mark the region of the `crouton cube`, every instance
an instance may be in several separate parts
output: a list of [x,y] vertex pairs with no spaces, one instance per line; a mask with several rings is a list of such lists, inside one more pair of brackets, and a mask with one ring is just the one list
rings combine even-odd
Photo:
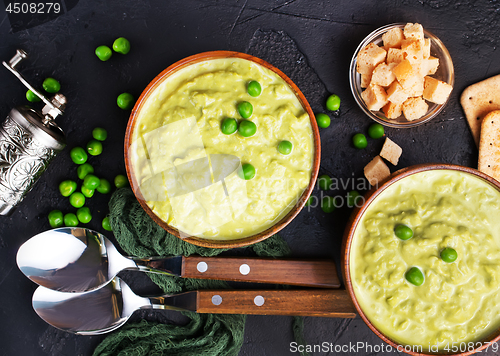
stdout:
[[370,84],[367,89],[364,90],[361,95],[363,99],[369,110],[376,111],[380,110],[387,102],[387,95],[383,87],[378,85]]
[[371,82],[372,74],[361,74],[361,88],[367,88]]
[[376,186],[380,183],[387,179],[390,175],[390,170],[381,157],[377,155],[377,156],[364,167],[364,174],[367,179],[372,186]]
[[404,53],[401,49],[395,48],[389,48],[389,49],[387,52],[387,63],[395,63],[397,64],[404,60]]
[[413,86],[414,79],[412,78],[420,74],[413,67],[409,61],[406,59],[401,62],[395,67],[393,69],[393,73],[395,74],[396,78],[401,85],[406,89],[407,85],[409,87]]
[[380,156],[390,162],[394,165],[396,166],[402,153],[402,148],[387,137],[380,153]]
[[405,39],[403,31],[401,28],[393,28],[386,32],[382,35],[383,45],[386,51],[390,48],[399,48],[401,45],[401,41]]
[[424,34],[423,27],[421,24],[415,23],[416,24],[411,23],[407,23],[404,28],[404,35],[406,39],[423,40],[424,40]]
[[382,109],[385,115],[388,119],[395,119],[401,116],[402,112],[402,104],[396,104],[389,101]]
[[409,96],[408,94],[399,83],[400,82],[394,81],[389,87],[386,92],[387,94],[387,100],[395,104],[402,104]]
[[424,42],[423,51],[423,57],[424,59],[428,59],[430,57],[431,43],[430,39],[429,38],[425,38]]
[[412,121],[416,120],[420,118],[426,114],[428,109],[428,105],[422,97],[411,97],[404,102],[402,106],[402,110],[405,117],[408,121]]
[[361,74],[371,74],[374,68],[380,63],[385,61],[386,55],[386,51],[382,48],[373,43],[371,43],[361,49],[357,56],[357,72]]
[[408,94],[408,97],[416,97],[421,96],[423,95],[424,87],[424,77],[419,75],[418,75],[405,82],[406,85],[405,90]]
[[422,42],[417,40],[410,39],[408,40],[403,40],[401,46],[401,50],[403,51],[405,59],[409,60],[411,64],[417,63],[422,61],[424,57],[424,48]]
[[425,79],[423,94],[423,98],[431,102],[438,104],[444,104],[448,98],[452,90],[452,86],[447,83],[428,76],[426,76]]
[[376,66],[372,74],[371,83],[385,87],[389,86],[396,78],[392,70],[397,64],[393,63],[389,64],[382,62]]
[[435,74],[439,66],[439,58],[433,57],[431,56],[426,60],[427,64],[427,75],[431,75]]

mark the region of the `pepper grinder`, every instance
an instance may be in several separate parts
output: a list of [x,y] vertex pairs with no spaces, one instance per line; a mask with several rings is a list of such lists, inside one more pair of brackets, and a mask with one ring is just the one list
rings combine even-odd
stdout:
[[27,106],[20,106],[12,109],[0,127],[0,215],[10,215],[31,189],[48,166],[50,162],[66,145],[64,133],[55,121],[57,116],[62,115],[66,102],[65,96],[61,94],[55,94],[50,100],[37,90],[21,75],[16,68],[28,56],[25,51],[18,49],[15,55],[8,63],[2,62],[5,67],[9,70],[28,88],[46,104],[41,111]]

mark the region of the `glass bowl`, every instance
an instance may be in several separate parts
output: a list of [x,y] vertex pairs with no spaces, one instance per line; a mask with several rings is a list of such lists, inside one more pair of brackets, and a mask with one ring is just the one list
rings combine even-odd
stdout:
[[[381,27],[369,34],[358,46],[352,58],[350,66],[350,85],[352,93],[357,103],[366,114],[375,121],[383,125],[396,128],[408,128],[418,126],[431,120],[441,112],[446,104],[437,104],[426,101],[429,105],[427,113],[419,119],[413,121],[409,121],[402,115],[396,119],[390,119],[386,117],[382,111],[370,111],[366,105],[361,95],[363,88],[361,88],[361,74],[357,73],[356,69],[357,65],[357,56],[361,49],[370,43],[374,43],[380,46],[382,43],[382,35],[389,30],[393,28],[404,28],[405,23],[395,23]],[[451,57],[447,49],[438,37],[424,29],[424,37],[431,39],[431,56],[439,58],[439,66],[436,72],[432,77],[445,82],[453,86],[454,84],[454,69]]]

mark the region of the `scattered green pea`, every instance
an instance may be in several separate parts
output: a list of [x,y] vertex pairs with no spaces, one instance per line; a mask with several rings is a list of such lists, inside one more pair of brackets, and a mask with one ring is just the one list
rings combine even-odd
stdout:
[[329,196],[326,196],[322,198],[321,202],[321,206],[322,210],[326,213],[332,213],[335,209],[336,207],[334,198]]
[[252,104],[246,101],[245,101],[238,103],[237,107],[239,114],[245,119],[247,119],[251,117],[253,112],[253,108]]
[[82,194],[87,198],[91,198],[94,195],[95,191],[96,190],[90,189],[89,189],[83,185],[82,184],[81,190]]
[[33,91],[29,90],[26,93],[26,97],[29,102],[40,102],[41,100]]
[[440,255],[443,261],[448,263],[452,263],[453,262],[457,259],[458,255],[456,251],[452,248],[446,248],[441,251]]
[[329,116],[323,113],[320,113],[316,114],[316,119],[318,126],[322,128],[326,128],[330,126],[331,121]]
[[92,217],[90,210],[88,207],[82,207],[78,209],[76,214],[77,218],[80,222],[85,224],[91,221]]
[[55,79],[50,77],[48,78],[47,78],[43,81],[42,86],[45,91],[49,93],[58,93],[61,87],[60,83]]
[[129,110],[133,108],[135,101],[134,97],[129,93],[121,93],[117,98],[117,106],[124,110]]
[[326,105],[327,109],[331,111],[336,111],[340,108],[340,104],[341,102],[340,97],[334,94],[332,94],[327,98]]
[[375,123],[369,126],[368,133],[371,138],[376,139],[383,137],[385,133],[384,131],[384,127],[380,124],[379,123]]
[[407,281],[415,285],[415,286],[419,286],[423,284],[424,282],[424,276],[420,269],[417,267],[413,267],[407,271],[404,277],[408,280]]
[[83,184],[83,186],[87,188],[87,189],[94,190],[99,187],[100,183],[101,182],[99,178],[92,174],[87,174],[84,179]]
[[78,220],[77,216],[73,213],[68,213],[64,215],[64,225],[68,227],[74,227],[78,226]]
[[364,134],[360,133],[358,133],[354,135],[352,140],[355,147],[359,149],[363,149],[367,147],[367,140]]
[[240,135],[244,137],[248,137],[252,136],[256,133],[257,129],[256,125],[252,121],[246,120],[242,120],[239,125],[238,131]]
[[116,188],[122,188],[127,186],[128,184],[128,180],[126,176],[122,175],[117,175],[114,179],[114,184]]
[[228,135],[232,134],[237,131],[238,127],[238,125],[236,119],[232,118],[226,118],[222,121],[221,126],[221,132],[224,134]]
[[59,210],[52,210],[48,215],[48,217],[49,223],[52,228],[56,228],[60,227],[64,225],[64,218],[63,213]]
[[96,189],[99,193],[104,194],[108,194],[111,190],[111,185],[109,181],[103,178],[100,179],[100,184]]
[[94,169],[89,163],[85,163],[78,166],[77,171],[78,178],[82,180],[89,174],[90,174],[94,173]]
[[80,192],[75,192],[70,195],[69,200],[70,203],[73,207],[78,208],[82,207],[85,203],[85,196]]
[[62,196],[67,197],[69,197],[72,193],[76,191],[77,187],[77,183],[71,180],[64,180],[66,181],[62,181],[59,185],[59,190]]
[[262,89],[260,83],[256,81],[250,81],[247,86],[247,91],[250,96],[254,97],[258,97],[261,93]]
[[130,49],[130,43],[127,39],[123,37],[120,37],[116,39],[113,44],[113,49],[114,51],[122,54],[126,54],[129,53]]
[[94,140],[90,140],[87,144],[87,151],[90,155],[95,156],[99,155],[102,153],[103,149],[102,143],[100,141],[96,140],[92,139]]
[[97,127],[93,129],[92,134],[93,138],[96,140],[101,141],[105,141],[107,138],[107,131],[103,128]]
[[278,146],[278,150],[281,154],[286,155],[290,154],[291,153],[293,148],[293,144],[289,141],[283,140],[285,141],[281,141]]
[[246,163],[242,165],[242,169],[238,171],[238,174],[242,179],[249,180],[255,177],[255,170],[254,166],[248,163]]
[[332,183],[332,179],[327,175],[321,175],[318,179],[318,184],[321,190],[329,190]]
[[86,162],[88,157],[86,151],[81,147],[74,147],[70,152],[70,156],[73,162],[80,165],[85,163]]
[[404,240],[408,240],[413,237],[413,232],[411,228],[403,224],[398,224],[395,228],[394,230],[395,234],[399,239]]
[[95,51],[96,56],[102,61],[106,61],[110,59],[112,55],[112,51],[108,46],[102,45],[100,46],[98,46]]
[[358,191],[354,190],[347,193],[347,203],[348,207],[357,207],[358,205],[357,203],[362,199],[360,194]]
[[109,231],[113,231],[112,230],[110,222],[109,217],[106,216],[102,221],[102,226],[105,230]]

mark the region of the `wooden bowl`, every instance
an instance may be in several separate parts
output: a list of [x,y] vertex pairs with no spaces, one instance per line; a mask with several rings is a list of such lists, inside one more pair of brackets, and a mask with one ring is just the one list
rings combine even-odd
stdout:
[[[384,341],[396,349],[399,344],[378,330],[367,317],[358,302],[352,284],[350,269],[350,258],[351,246],[355,231],[365,212],[374,200],[391,185],[400,180],[417,173],[434,170],[447,170],[458,171],[468,173],[485,181],[500,191],[500,182],[477,170],[468,167],[446,164],[423,164],[405,168],[393,173],[382,185],[369,191],[365,196],[365,203],[360,207],[355,208],[351,215],[343,237],[342,251],[344,251],[342,258],[342,273],[346,288],[348,291],[357,311],[363,320],[372,331]],[[488,347],[488,342],[497,342],[500,338],[500,329],[485,339],[480,340],[481,346],[471,351],[452,353],[441,352],[436,354],[457,355],[469,355],[481,351]],[[434,355],[437,353],[424,353],[402,350],[406,353],[417,356],[424,355]]]
[[213,248],[231,248],[242,247],[262,241],[284,228],[301,211],[312,191],[318,175],[321,149],[318,127],[312,109],[300,89],[281,71],[272,65],[259,58],[243,53],[228,51],[212,51],[194,55],[181,60],[171,65],[150,82],[137,101],[131,113],[126,132],[124,146],[126,168],[128,179],[136,197],[143,208],[154,221],[168,232],[180,238],[179,231],[162,220],[148,207],[139,189],[135,189],[137,186],[133,168],[129,161],[129,149],[132,143],[133,134],[140,111],[149,97],[161,83],[168,79],[175,72],[186,67],[204,61],[225,58],[239,58],[249,60],[271,70],[283,79],[293,91],[306,112],[308,113],[313,133],[314,145],[314,158],[310,182],[298,201],[291,211],[273,226],[257,234],[240,239],[228,240],[216,240],[194,237],[194,236],[182,239],[197,246]]

